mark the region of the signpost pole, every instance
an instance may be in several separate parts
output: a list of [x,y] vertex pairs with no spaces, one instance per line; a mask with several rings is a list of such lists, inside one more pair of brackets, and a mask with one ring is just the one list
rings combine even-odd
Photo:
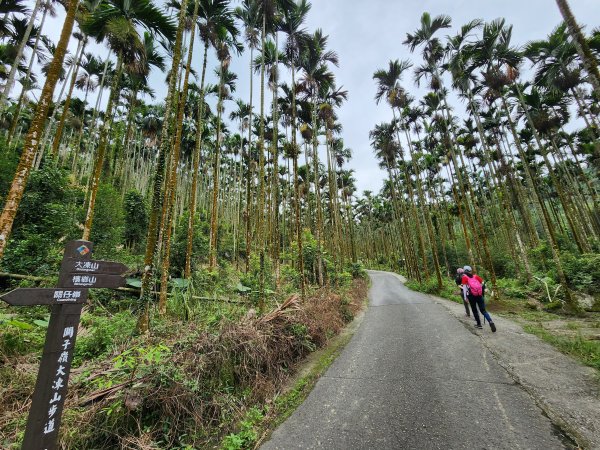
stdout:
[[125,284],[125,279],[121,275],[128,270],[125,265],[117,262],[92,260],[92,242],[78,240],[67,243],[62,261],[57,289],[30,288],[14,290],[3,295],[2,299],[11,305],[16,306],[51,305],[51,313],[42,357],[22,446],[23,450],[55,450],[57,446],[59,430],[64,404],[66,399],[69,376],[72,363],[77,332],[83,306],[88,299],[88,288],[116,288]]
[[[25,450],[50,450],[56,448],[60,423],[67,392],[67,388],[72,361],[75,342],[83,304],[53,305],[47,332],[43,354],[40,365],[22,447]],[[83,290],[83,294],[87,296],[87,290]]]

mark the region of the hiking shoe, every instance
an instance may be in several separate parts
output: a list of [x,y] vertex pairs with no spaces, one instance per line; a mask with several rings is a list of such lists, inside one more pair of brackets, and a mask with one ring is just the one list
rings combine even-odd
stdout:
[[489,322],[489,324],[491,328],[492,332],[496,332],[496,327],[494,323],[495,322]]
[[476,323],[475,328],[479,329],[483,329],[483,326],[481,324],[477,324]]

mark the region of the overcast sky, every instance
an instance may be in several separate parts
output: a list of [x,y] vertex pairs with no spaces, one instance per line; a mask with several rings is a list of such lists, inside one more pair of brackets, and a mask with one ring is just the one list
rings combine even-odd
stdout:
[[[407,33],[417,30],[422,12],[428,12],[432,15],[447,14],[452,18],[453,29],[442,31],[439,36],[454,34],[457,28],[475,18],[480,18],[487,21],[502,17],[513,26],[513,43],[521,45],[531,40],[544,38],[561,20],[555,0],[313,0],[306,27],[310,32],[320,27],[329,38],[329,48],[338,52],[341,67],[333,69],[338,86],[343,85],[349,92],[349,98],[339,111],[339,117],[344,129],[343,134],[345,145],[353,150],[353,158],[349,165],[354,169],[359,193],[367,189],[378,192],[383,184],[384,173],[380,170],[369,144],[369,131],[378,123],[392,119],[389,108],[383,101],[379,106],[374,103],[375,85],[372,76],[375,70],[386,67],[389,60],[410,58],[418,64],[420,56],[411,54],[402,43]],[[570,0],[571,7],[580,23],[588,30],[600,26],[600,0]],[[238,88],[234,96],[248,101],[249,89],[249,76],[248,72],[249,52],[232,61],[231,70],[239,74]],[[151,86],[157,93],[158,99],[163,100],[166,90],[164,75],[156,73],[151,76]],[[417,98],[425,92],[413,87],[412,74],[404,78],[404,86]],[[46,31],[57,39],[64,14],[61,10],[59,17],[51,22],[52,31]],[[201,68],[201,57],[199,48],[196,53],[194,63],[199,73]],[[216,60],[212,54],[209,66],[216,67]],[[258,105],[258,89],[256,89],[254,105]],[[100,47],[90,46],[96,52],[104,52]],[[158,5],[165,0],[157,0]],[[210,82],[218,81],[213,77]]]

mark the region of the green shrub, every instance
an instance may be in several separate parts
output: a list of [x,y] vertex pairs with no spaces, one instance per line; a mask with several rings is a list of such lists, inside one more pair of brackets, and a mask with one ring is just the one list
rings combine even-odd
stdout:
[[363,263],[359,260],[358,262],[350,264],[349,271],[352,275],[353,278],[367,278],[367,275],[368,276]]
[[40,352],[44,344],[47,325],[47,320],[43,320],[39,319],[31,320],[19,316],[18,318],[2,314],[0,314],[0,354],[7,356],[23,355],[32,352]]
[[[208,258],[210,235],[210,224],[204,211],[199,211],[196,215],[196,219],[194,222],[193,239],[192,256],[192,270],[194,271],[202,264],[208,262]],[[171,255],[171,272],[178,274],[182,273],[185,267],[189,216],[189,212],[187,211],[182,214],[177,223],[174,236],[172,240]]]
[[237,433],[226,436],[222,443],[222,449],[227,450],[235,450],[251,448],[258,438],[258,434],[256,428],[260,423],[264,417],[263,413],[259,408],[253,407],[248,410],[245,417],[241,422],[240,426],[241,430]]
[[502,295],[511,298],[525,299],[529,297],[534,289],[531,285],[527,286],[524,285],[518,280],[510,278],[499,278],[497,281],[497,285]]
[[295,268],[288,264],[281,265],[281,270],[280,275],[282,280],[287,283],[291,284],[295,288],[300,288],[300,275],[299,271],[295,269]]
[[[261,294],[260,289],[261,263],[259,254],[252,254],[250,261],[250,269],[247,273],[240,275],[240,281],[242,285],[251,288],[250,297],[257,302]],[[264,287],[265,291],[275,291],[275,286],[274,273],[271,259],[265,255],[262,268],[264,279]]]
[[351,284],[354,277],[353,276],[350,272],[342,271],[344,272],[336,273],[338,274],[333,274],[333,280],[336,286],[343,288],[349,287]]
[[568,282],[571,288],[576,290],[594,295],[600,292],[600,253],[596,253],[577,255],[570,253],[564,253],[562,259]]
[[134,329],[136,320],[127,310],[108,317],[104,316],[98,316],[91,314],[83,314],[81,321],[82,326],[89,329],[89,333],[78,338],[75,349],[74,364],[80,364],[83,360],[94,359],[108,352],[113,346],[117,346],[127,341],[131,335]]
[[128,192],[125,196],[123,204],[124,212],[124,230],[123,234],[125,245],[135,251],[141,247],[146,238],[148,223],[148,209],[144,197],[137,191],[133,190]]
[[8,151],[5,139],[2,135],[0,138],[0,204],[4,204],[4,197],[8,191],[14,177],[19,159],[19,154],[15,151]]
[[94,251],[96,255],[103,256],[112,256],[117,247],[124,242],[122,241],[124,222],[122,201],[119,193],[111,184],[101,184],[98,189],[95,206],[93,224],[91,232],[91,239],[94,243]]
[[32,172],[27,187],[16,215],[10,240],[1,264],[7,271],[40,275],[55,274],[59,266],[64,245],[64,241],[80,237],[81,232],[78,226],[78,219],[82,212],[80,205],[83,199],[81,191],[70,184],[68,173],[55,167],[51,164],[47,164]]

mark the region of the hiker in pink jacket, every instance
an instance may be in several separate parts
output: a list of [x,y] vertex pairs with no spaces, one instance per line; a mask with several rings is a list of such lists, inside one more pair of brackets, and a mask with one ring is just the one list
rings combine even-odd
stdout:
[[486,311],[483,296],[484,290],[483,279],[477,275],[472,273],[472,269],[469,265],[463,267],[464,273],[462,280],[463,292],[464,298],[469,301],[473,315],[476,321],[476,328],[483,329],[478,311],[478,308],[481,313],[488,322],[491,328],[492,332],[496,332],[496,327],[489,313]]

